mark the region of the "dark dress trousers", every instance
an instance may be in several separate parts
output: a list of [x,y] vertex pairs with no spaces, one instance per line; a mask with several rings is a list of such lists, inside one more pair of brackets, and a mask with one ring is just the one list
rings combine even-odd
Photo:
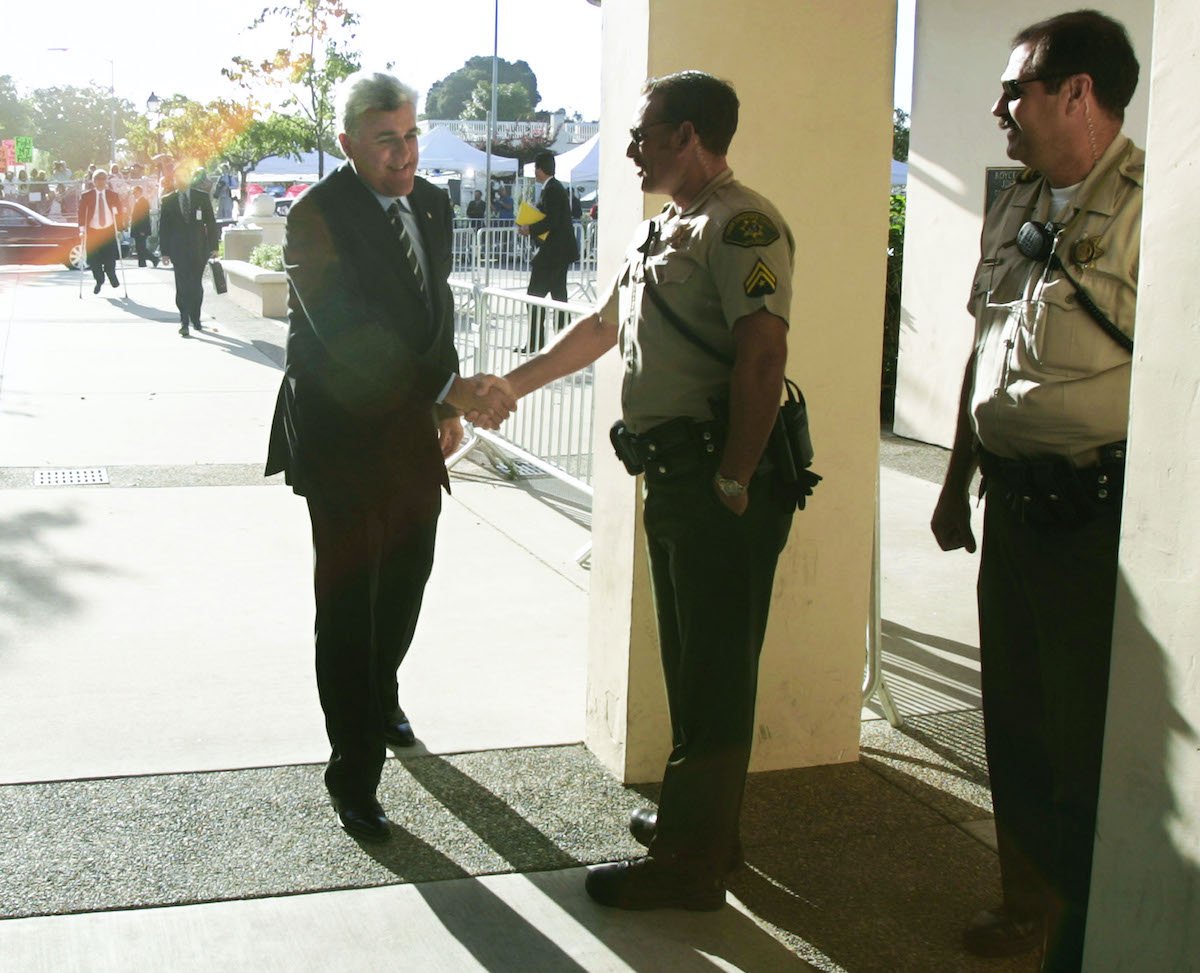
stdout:
[[217,248],[219,236],[209,196],[203,191],[189,189],[177,191],[162,197],[160,212],[160,252],[171,260],[174,273],[176,290],[176,304],[183,324],[199,325],[203,298],[202,276],[209,256]]
[[78,225],[84,229],[87,261],[97,285],[103,284],[106,275],[112,286],[117,286],[116,266],[118,258],[118,244],[116,235],[122,218],[122,212],[119,194],[110,189],[104,189],[106,205],[112,221],[106,229],[98,229],[90,226],[97,204],[97,191],[93,188],[81,194],[78,212]]
[[[569,266],[579,258],[578,246],[571,217],[571,205],[566,189],[558,180],[551,177],[544,183],[539,208],[545,217],[529,227],[530,237],[537,249],[531,262],[531,275],[526,294],[538,297],[550,296],[554,300],[565,302],[567,298],[567,273]],[[544,308],[533,308],[531,314],[530,350],[539,350],[544,343]],[[549,233],[544,241],[537,239],[544,233]]]
[[441,489],[449,484],[434,421],[455,411],[434,402],[459,363],[453,341],[453,303],[448,282],[451,265],[452,215],[446,194],[418,177],[408,200],[419,225],[429,270],[424,298],[393,228],[377,198],[346,163],[305,193],[289,211],[284,256],[289,279],[289,327],[285,368],[272,428],[266,474],[283,471],[287,482],[308,501],[314,542],[316,678],[332,752],[324,779],[332,795],[346,801],[374,796],[385,756],[383,725],[399,715],[396,674],[411,642],[432,560]]

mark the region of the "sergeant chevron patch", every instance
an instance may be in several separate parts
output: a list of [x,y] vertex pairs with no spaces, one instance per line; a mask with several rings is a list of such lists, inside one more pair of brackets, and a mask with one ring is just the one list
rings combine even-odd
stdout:
[[766,246],[779,239],[780,234],[770,218],[758,211],[745,211],[732,218],[725,227],[722,238],[724,242],[747,248]]
[[776,293],[777,278],[760,258],[755,264],[744,283],[744,289],[747,297],[756,297]]

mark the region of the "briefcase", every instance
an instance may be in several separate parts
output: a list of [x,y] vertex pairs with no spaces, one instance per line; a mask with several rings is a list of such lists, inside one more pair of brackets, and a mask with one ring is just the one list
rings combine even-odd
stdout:
[[217,294],[226,294],[228,287],[226,273],[220,261],[216,259],[212,259],[209,263],[212,275],[215,290]]

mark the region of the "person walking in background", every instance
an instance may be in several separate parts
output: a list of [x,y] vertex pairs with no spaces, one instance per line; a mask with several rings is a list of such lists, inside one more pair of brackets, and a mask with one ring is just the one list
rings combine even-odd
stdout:
[[235,179],[231,172],[229,162],[221,163],[220,173],[214,184],[213,194],[216,205],[216,220],[226,220],[232,218],[233,212],[233,191]]
[[115,268],[119,257],[117,233],[123,219],[119,194],[108,188],[108,175],[105,169],[96,169],[92,178],[92,188],[81,195],[77,220],[84,233],[85,250],[88,264],[95,280],[94,293],[99,294],[106,276],[113,288],[120,286]]
[[[528,295],[538,297],[550,296],[554,300],[566,303],[567,297],[567,274],[569,266],[580,257],[571,216],[570,202],[565,188],[554,176],[556,166],[554,153],[540,152],[534,159],[535,178],[542,189],[538,208],[545,215],[537,223],[518,227],[518,234],[530,237],[537,249],[532,259],[530,280],[526,290]],[[532,307],[530,315],[530,334],[528,343],[516,351],[533,353],[539,351],[545,343],[545,307]]]
[[980,955],[1002,956],[1043,947],[1042,971],[1079,971],[1082,963],[1101,769],[1116,588],[1143,197],[1144,153],[1120,130],[1140,69],[1124,27],[1102,14],[1086,9],[1054,17],[1018,32],[992,110],[1007,141],[1007,155],[1029,167],[987,212],[968,309],[975,319],[974,350],[966,366],[953,452],[930,526],[942,550],[976,550],[968,503],[972,473],[980,467],[986,501],[978,582],[981,677],[985,736],[1002,878],[1003,903],[976,916],[964,933],[967,948]]
[[570,199],[571,217],[573,221],[582,220],[583,212],[581,196],[583,191],[581,187],[577,187],[571,195]]
[[475,189],[472,200],[468,202],[466,209],[466,215],[468,219],[472,220],[472,227],[482,227],[486,216],[486,204],[482,197],[482,191]]
[[202,276],[207,262],[217,251],[219,236],[209,196],[206,190],[192,188],[192,172],[189,164],[176,165],[174,174],[175,192],[162,197],[160,209],[160,251],[170,262],[174,273],[177,305],[181,322],[179,333],[184,337],[189,337],[189,324],[197,331],[202,331],[201,314],[203,299]]
[[141,186],[136,186],[133,191],[130,219],[130,230],[134,243],[139,267],[145,267],[147,259],[153,260],[153,266],[158,267],[159,258],[148,250],[148,239],[152,231],[151,216],[149,202],[145,197]]

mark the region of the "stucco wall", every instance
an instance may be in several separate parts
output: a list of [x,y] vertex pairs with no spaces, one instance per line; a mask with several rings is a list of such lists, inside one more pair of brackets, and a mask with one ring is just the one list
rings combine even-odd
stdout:
[[1111,684],[1085,970],[1186,970],[1200,964],[1200,559],[1200,507],[1193,492],[1200,477],[1200,320],[1200,291],[1196,286],[1196,254],[1200,252],[1200,222],[1189,202],[1200,179],[1200,112],[1195,93],[1200,87],[1200,10],[1193,0],[1160,0],[1157,6],[1137,326],[1132,383],[1129,469],[1126,487]]

